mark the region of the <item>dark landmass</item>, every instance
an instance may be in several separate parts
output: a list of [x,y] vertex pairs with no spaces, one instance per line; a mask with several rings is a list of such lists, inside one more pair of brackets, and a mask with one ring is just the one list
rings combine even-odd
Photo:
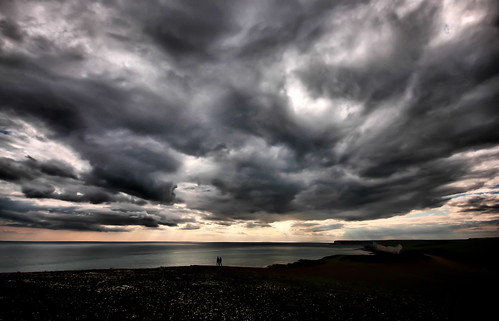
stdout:
[[268,268],[255,268],[200,266],[145,269],[126,269],[0,274],[0,320],[258,320],[491,320],[496,314],[497,288],[499,284],[497,251],[499,239],[477,239],[473,240],[439,241],[380,241],[384,245],[402,244],[404,248],[400,255],[344,256],[333,256],[314,261],[304,260],[288,265],[275,265]]

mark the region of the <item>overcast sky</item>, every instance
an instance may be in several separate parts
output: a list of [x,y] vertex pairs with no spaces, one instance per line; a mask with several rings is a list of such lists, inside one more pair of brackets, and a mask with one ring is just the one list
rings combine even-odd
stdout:
[[120,240],[263,241],[330,241],[336,239],[453,238],[499,236],[499,16],[495,0],[473,1],[340,1],[267,1],[0,1],[0,240]]

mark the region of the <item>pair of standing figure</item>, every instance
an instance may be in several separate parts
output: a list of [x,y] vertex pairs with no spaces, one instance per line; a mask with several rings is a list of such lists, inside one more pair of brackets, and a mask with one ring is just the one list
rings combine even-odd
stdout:
[[217,266],[222,266],[222,257],[217,256],[217,258],[216,262]]

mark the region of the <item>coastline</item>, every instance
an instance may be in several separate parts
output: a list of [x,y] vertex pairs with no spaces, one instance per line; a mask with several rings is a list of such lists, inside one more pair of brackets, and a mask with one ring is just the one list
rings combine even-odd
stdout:
[[[497,262],[493,257],[463,257],[449,250],[446,244],[429,251],[408,250],[400,255],[381,255],[359,256],[337,255],[315,260],[302,260],[284,265],[276,265],[265,268],[200,266],[168,267],[145,269],[117,269],[70,271],[6,273],[0,274],[0,305],[4,307],[0,314],[0,320],[118,320],[188,320],[197,319],[220,320],[336,320],[351,319],[388,320],[467,320],[484,319],[494,311],[496,298],[488,293],[499,285]],[[495,246],[498,239],[481,242],[480,246],[486,243]]]
[[80,270],[116,268],[152,268],[166,266],[211,265],[215,263],[215,259],[218,255],[224,258],[224,265],[262,267],[277,263],[287,263],[302,259],[319,259],[325,256],[337,254],[367,254],[367,252],[357,249],[357,246],[335,246],[324,243],[286,243],[266,242],[262,243],[218,242],[194,242],[186,243],[158,242],[101,243],[81,242],[41,242],[21,243],[17,242],[5,243],[0,242],[0,272],[26,272],[49,271]]

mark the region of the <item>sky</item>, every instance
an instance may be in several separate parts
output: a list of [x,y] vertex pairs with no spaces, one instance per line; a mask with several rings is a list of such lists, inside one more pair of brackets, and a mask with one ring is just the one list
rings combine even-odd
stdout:
[[499,11],[494,0],[399,1],[395,0],[363,1],[340,0],[166,1],[5,1],[0,1],[0,240],[175,241],[307,241],[329,242],[340,239],[440,239],[499,236]]

